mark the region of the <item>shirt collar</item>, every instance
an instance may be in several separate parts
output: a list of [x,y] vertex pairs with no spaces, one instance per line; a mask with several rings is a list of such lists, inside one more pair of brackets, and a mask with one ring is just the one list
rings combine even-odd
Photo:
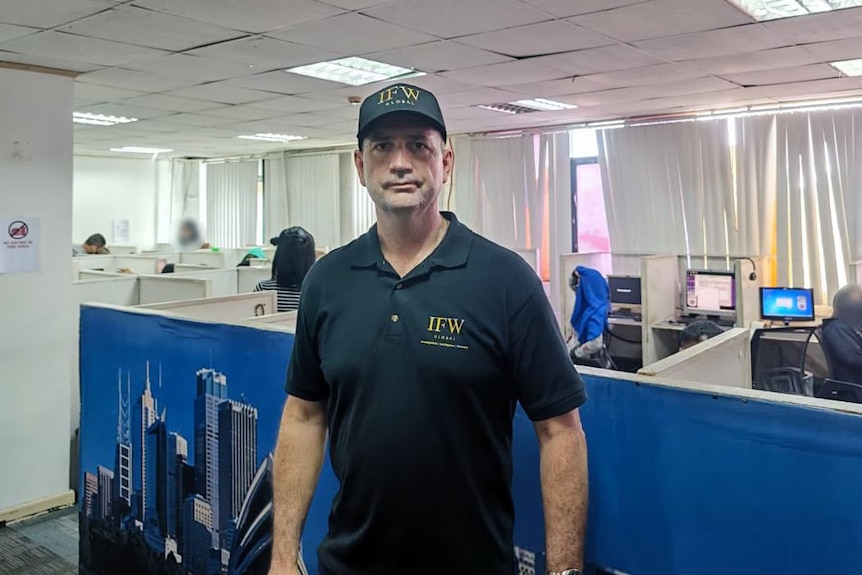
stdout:
[[[466,264],[472,243],[472,233],[467,227],[460,223],[453,212],[441,212],[442,216],[451,223],[442,242],[426,260],[428,268],[438,267],[453,268]],[[377,231],[377,223],[356,243],[358,248],[351,264],[353,268],[365,268],[384,264],[384,260]]]

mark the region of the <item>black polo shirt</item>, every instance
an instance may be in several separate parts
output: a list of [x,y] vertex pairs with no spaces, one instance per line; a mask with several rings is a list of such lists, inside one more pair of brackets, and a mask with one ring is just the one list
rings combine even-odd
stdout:
[[376,226],[352,243],[327,255],[312,268],[303,286],[294,348],[287,379],[288,394],[310,401],[327,401],[331,462],[341,487],[333,502],[328,535],[318,550],[322,573],[334,575],[475,573],[509,575],[513,572],[512,420],[517,400],[534,421],[564,414],[585,402],[584,386],[571,362],[540,281],[521,257],[473,233],[449,213],[443,215],[452,223],[443,241],[427,260],[401,279],[382,256]]

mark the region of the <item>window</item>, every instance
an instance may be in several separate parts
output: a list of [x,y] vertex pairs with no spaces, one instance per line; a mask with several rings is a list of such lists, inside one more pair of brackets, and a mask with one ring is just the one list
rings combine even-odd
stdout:
[[605,253],[610,251],[610,245],[607,216],[605,206],[600,167],[598,161],[598,146],[595,130],[589,129],[570,130],[572,221],[572,253]]

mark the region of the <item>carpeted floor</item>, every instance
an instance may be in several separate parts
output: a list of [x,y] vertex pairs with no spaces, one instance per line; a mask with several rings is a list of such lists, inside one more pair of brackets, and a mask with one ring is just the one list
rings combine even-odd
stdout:
[[0,530],[0,575],[78,575],[78,519],[77,510],[73,508],[5,527]]

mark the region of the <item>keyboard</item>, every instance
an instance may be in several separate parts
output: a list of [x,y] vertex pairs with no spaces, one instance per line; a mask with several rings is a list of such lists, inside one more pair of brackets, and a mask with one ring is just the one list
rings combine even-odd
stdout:
[[722,317],[714,320],[709,320],[705,317],[699,316],[682,316],[675,319],[676,323],[686,325],[699,321],[712,321],[721,327],[730,328],[734,327],[736,321],[732,318]]

